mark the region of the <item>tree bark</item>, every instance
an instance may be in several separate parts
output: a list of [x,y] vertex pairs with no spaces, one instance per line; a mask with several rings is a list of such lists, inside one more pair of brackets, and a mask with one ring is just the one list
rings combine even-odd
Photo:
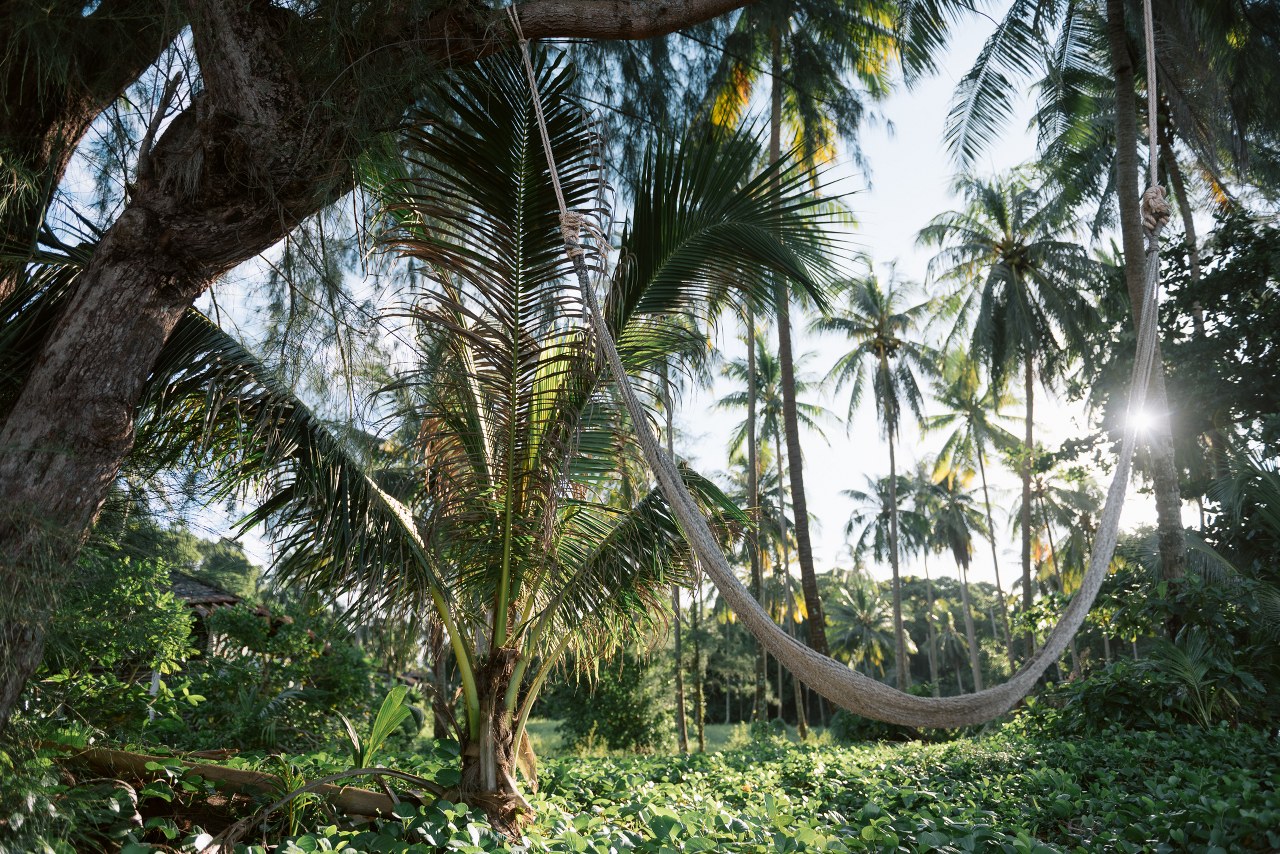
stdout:
[[892,596],[895,637],[895,659],[896,687],[904,692],[911,686],[910,668],[907,656],[906,637],[902,608],[901,584],[898,555],[898,524],[895,444],[893,432],[891,428],[888,434],[890,470],[889,484],[890,516],[890,556],[892,575]]
[[[754,306],[748,305],[746,310],[748,363],[747,402],[748,498],[751,515],[751,524],[748,547],[751,563],[751,593],[758,603],[763,595],[763,572],[761,555],[758,441],[756,420],[758,400],[757,377],[756,330]],[[755,651],[754,720],[762,722],[767,720],[767,655],[762,644],[754,637]]]
[[[1106,0],[1106,28],[1115,85],[1116,165],[1126,287],[1130,298],[1135,330],[1139,327],[1143,307],[1146,269],[1143,230],[1140,215],[1140,204],[1136,80],[1126,32],[1124,0]],[[1169,408],[1163,361],[1158,341],[1147,398],[1152,427],[1149,431],[1150,470],[1156,502],[1158,538],[1162,577],[1169,580],[1181,578],[1185,574],[1186,558],[1185,533],[1181,518],[1181,501],[1169,419]]]
[[[775,284],[775,307],[778,330],[784,425],[788,455],[789,477],[802,590],[805,598],[807,615],[806,623],[809,646],[821,654],[828,655],[829,649],[825,629],[825,617],[816,580],[804,486],[802,453],[800,445],[793,352],[790,323],[790,296],[785,280]],[[771,61],[770,162],[775,163],[780,158],[781,130],[782,71],[781,35],[775,26],[771,36]]]
[[469,729],[461,747],[461,775],[459,785],[460,797],[464,802],[485,812],[495,830],[510,839],[518,839],[531,811],[515,780],[517,760],[511,711],[504,706],[504,699],[511,682],[518,652],[511,648],[500,648],[491,653],[478,670],[477,679],[481,718],[474,732]]
[[[316,50],[330,46],[331,21],[304,18],[270,3],[188,0],[186,9],[205,87],[167,128],[151,154],[151,176],[140,176],[122,216],[107,230],[0,431],[0,661],[0,730],[6,725],[23,686],[40,662],[48,610],[62,584],[49,565],[70,566],[133,442],[133,416],[156,357],[179,317],[220,275],[278,242],[304,218],[319,211],[350,187],[353,161],[374,134],[393,128],[418,91],[417,73],[429,61],[444,64],[473,61],[510,43],[504,11],[453,7],[427,12],[406,0],[392,0],[370,12],[343,47],[361,58],[363,74],[315,75]],[[569,0],[536,0],[520,8],[526,37],[650,38],[743,6],[744,0],[682,0],[663,4]],[[98,61],[115,62],[110,44]],[[80,139],[59,138],[59,146],[70,148]],[[87,128],[91,114],[74,127]]]

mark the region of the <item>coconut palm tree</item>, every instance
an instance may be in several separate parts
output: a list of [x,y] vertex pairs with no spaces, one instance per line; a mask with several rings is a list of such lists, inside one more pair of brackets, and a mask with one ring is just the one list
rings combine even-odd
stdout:
[[[762,330],[757,330],[747,345],[747,357],[729,360],[722,368],[722,374],[739,385],[742,390],[732,391],[717,401],[717,408],[732,410],[746,409],[747,416],[731,433],[730,454],[740,453],[745,446],[750,474],[752,465],[759,466],[761,458],[760,438],[781,436],[785,410],[780,359],[771,351]],[[799,423],[822,436],[820,421],[829,415],[822,406],[798,400],[794,405]],[[757,662],[757,716],[764,714],[765,654],[761,646]],[[754,477],[748,484],[748,493],[756,496],[753,506],[764,508],[765,500],[759,481],[763,474],[757,467]],[[759,529],[755,532],[757,545],[752,554],[754,585],[763,543]],[[798,393],[805,394],[817,385],[802,374],[796,381]],[[774,457],[781,471],[785,455],[781,453],[781,443],[775,441]],[[779,478],[776,482],[778,493],[778,506],[782,506],[783,481]],[[800,356],[801,365],[810,358],[811,353]],[[786,537],[785,527],[777,536]]]
[[891,608],[873,578],[853,570],[837,581],[830,611],[831,625],[834,636],[833,648],[838,656],[866,674],[882,678],[885,671],[885,664],[895,648],[896,637]]
[[1017,443],[1017,437],[1001,424],[1001,411],[1013,403],[1013,397],[991,382],[983,388],[978,363],[958,347],[948,352],[944,358],[941,374],[933,384],[934,413],[923,417],[922,424],[925,433],[949,431],[932,474],[939,478],[949,476],[953,471],[976,467],[981,482],[987,534],[993,562],[998,602],[1009,662],[1012,669],[1015,660],[1004,591],[1000,576],[998,552],[986,467],[987,452],[990,447],[998,451],[1012,449]]
[[[957,187],[965,196],[965,210],[940,213],[920,233],[920,242],[940,249],[930,263],[930,274],[958,282],[958,331],[972,322],[972,356],[988,365],[994,385],[1002,384],[1012,364],[1021,363],[1025,399],[1024,444],[1034,448],[1035,379],[1047,380],[1061,371],[1072,356],[1083,352],[1083,343],[1098,314],[1083,293],[1099,269],[1080,245],[1070,240],[1072,226],[1043,191],[1016,174],[989,180],[970,177],[958,178]],[[1026,456],[1021,467],[1022,578],[1024,610],[1032,606],[1030,460]],[[1033,654],[1034,638],[1027,636],[1027,655]]]
[[912,338],[928,317],[931,304],[926,302],[904,308],[904,288],[892,280],[884,288],[873,274],[864,280],[847,284],[847,305],[811,324],[814,330],[840,334],[853,344],[853,348],[838,359],[828,376],[838,391],[847,385],[851,388],[846,425],[851,425],[858,405],[868,387],[872,390],[879,423],[889,445],[889,558],[893,576],[894,615],[898,642],[898,684],[901,689],[909,688],[910,678],[905,655],[905,631],[902,620],[901,585],[899,569],[897,476],[895,444],[899,434],[904,409],[919,419],[922,415],[922,396],[916,375],[928,376],[936,371],[936,355],[932,348]]
[[[747,108],[767,67],[769,80],[769,160],[772,164],[781,158],[784,123],[792,130],[793,146],[809,166],[831,159],[837,134],[853,143],[863,115],[863,101],[886,96],[895,43],[891,6],[882,0],[780,0],[749,5],[741,12],[726,43],[722,62],[708,96],[712,121],[736,123]],[[824,655],[828,651],[823,610],[812,554],[807,497],[805,493],[790,314],[793,292],[784,278],[775,281],[773,306],[777,322],[779,357],[783,380],[784,422],[791,496],[795,508],[797,552],[807,612],[809,646]]]
[[[139,417],[139,444],[155,460],[199,466],[218,497],[249,495],[253,500],[245,525],[263,524],[277,541],[277,582],[343,600],[356,612],[394,612],[441,625],[450,642],[462,689],[457,734],[463,746],[459,796],[486,809],[499,829],[515,834],[524,803],[514,777],[524,726],[545,677],[567,652],[586,663],[606,655],[663,618],[669,585],[689,579],[688,549],[662,494],[624,474],[633,434],[597,357],[596,343],[582,316],[522,67],[509,57],[496,57],[440,86],[435,108],[417,115],[404,143],[408,163],[372,164],[366,180],[385,201],[385,246],[415,260],[431,281],[404,302],[408,359],[378,408],[391,424],[411,424],[413,477],[403,477],[403,457],[389,474],[360,456],[241,346],[199,315],[188,315],[168,343]],[[654,145],[646,155],[630,221],[619,239],[623,262],[605,279],[605,313],[629,372],[657,390],[665,365],[691,340],[680,316],[704,313],[731,288],[758,302],[768,296],[767,270],[804,282],[823,255],[817,202],[806,202],[807,175],[758,170],[759,147],[749,135],[707,135],[680,149],[671,141]],[[537,73],[564,195],[574,207],[599,209],[598,141],[582,109],[570,99],[571,73],[540,56]],[[719,490],[686,468],[683,478],[723,532],[747,519]]]
[[929,537],[929,519],[917,508],[902,505],[911,492],[911,481],[899,474],[892,483],[889,477],[877,479],[866,476],[867,490],[845,489],[841,494],[858,502],[845,525],[845,537],[853,538],[852,551],[856,558],[870,558],[878,563],[889,562],[894,572],[894,595],[895,657],[907,660],[895,663],[895,676],[901,689],[905,689],[910,679],[909,653],[915,649],[915,644],[906,631],[902,618],[900,585],[895,562],[900,555],[916,552],[927,546]]
[[932,496],[931,533],[933,540],[945,546],[951,553],[959,569],[963,616],[970,663],[975,691],[984,690],[978,643],[976,637],[968,579],[968,571],[972,560],[974,535],[987,535],[982,512],[978,509],[973,492],[967,486],[974,473],[952,469],[949,473],[933,482]]

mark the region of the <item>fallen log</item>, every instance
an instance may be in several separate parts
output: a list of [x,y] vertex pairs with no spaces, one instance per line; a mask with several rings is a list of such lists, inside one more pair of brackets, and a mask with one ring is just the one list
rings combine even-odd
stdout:
[[[152,755],[98,747],[80,749],[56,744],[61,749],[71,751],[64,760],[83,763],[96,772],[119,778],[128,778],[144,783],[166,778],[166,772],[158,767],[147,768],[148,764],[165,766],[175,770],[180,767],[180,773],[198,775],[213,782],[220,790],[242,794],[277,794],[288,791],[289,787],[276,775],[264,772],[233,768],[212,764],[186,761],[180,757]],[[390,817],[394,815],[395,802],[386,794],[353,787],[326,784],[311,789],[337,810],[347,815],[367,817]],[[408,775],[402,775],[427,788],[432,788],[430,783]]]

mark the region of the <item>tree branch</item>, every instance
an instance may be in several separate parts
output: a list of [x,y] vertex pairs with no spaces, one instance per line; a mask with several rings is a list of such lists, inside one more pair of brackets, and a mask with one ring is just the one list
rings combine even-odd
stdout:
[[593,0],[533,0],[517,7],[523,30],[528,38],[557,38],[644,39],[660,36],[706,21],[751,4],[752,0]]

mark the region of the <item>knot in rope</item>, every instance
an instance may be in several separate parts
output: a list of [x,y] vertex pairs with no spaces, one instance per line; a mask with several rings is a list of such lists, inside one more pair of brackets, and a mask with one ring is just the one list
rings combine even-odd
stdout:
[[580,244],[580,233],[585,228],[589,228],[586,216],[579,212],[562,209],[560,216],[560,224],[561,234],[566,246],[566,254],[571,258],[581,257],[584,251]]
[[1158,237],[1160,231],[1170,220],[1172,211],[1163,187],[1158,184],[1152,184],[1143,194],[1141,202],[1141,209],[1144,229],[1150,241],[1154,242]]

